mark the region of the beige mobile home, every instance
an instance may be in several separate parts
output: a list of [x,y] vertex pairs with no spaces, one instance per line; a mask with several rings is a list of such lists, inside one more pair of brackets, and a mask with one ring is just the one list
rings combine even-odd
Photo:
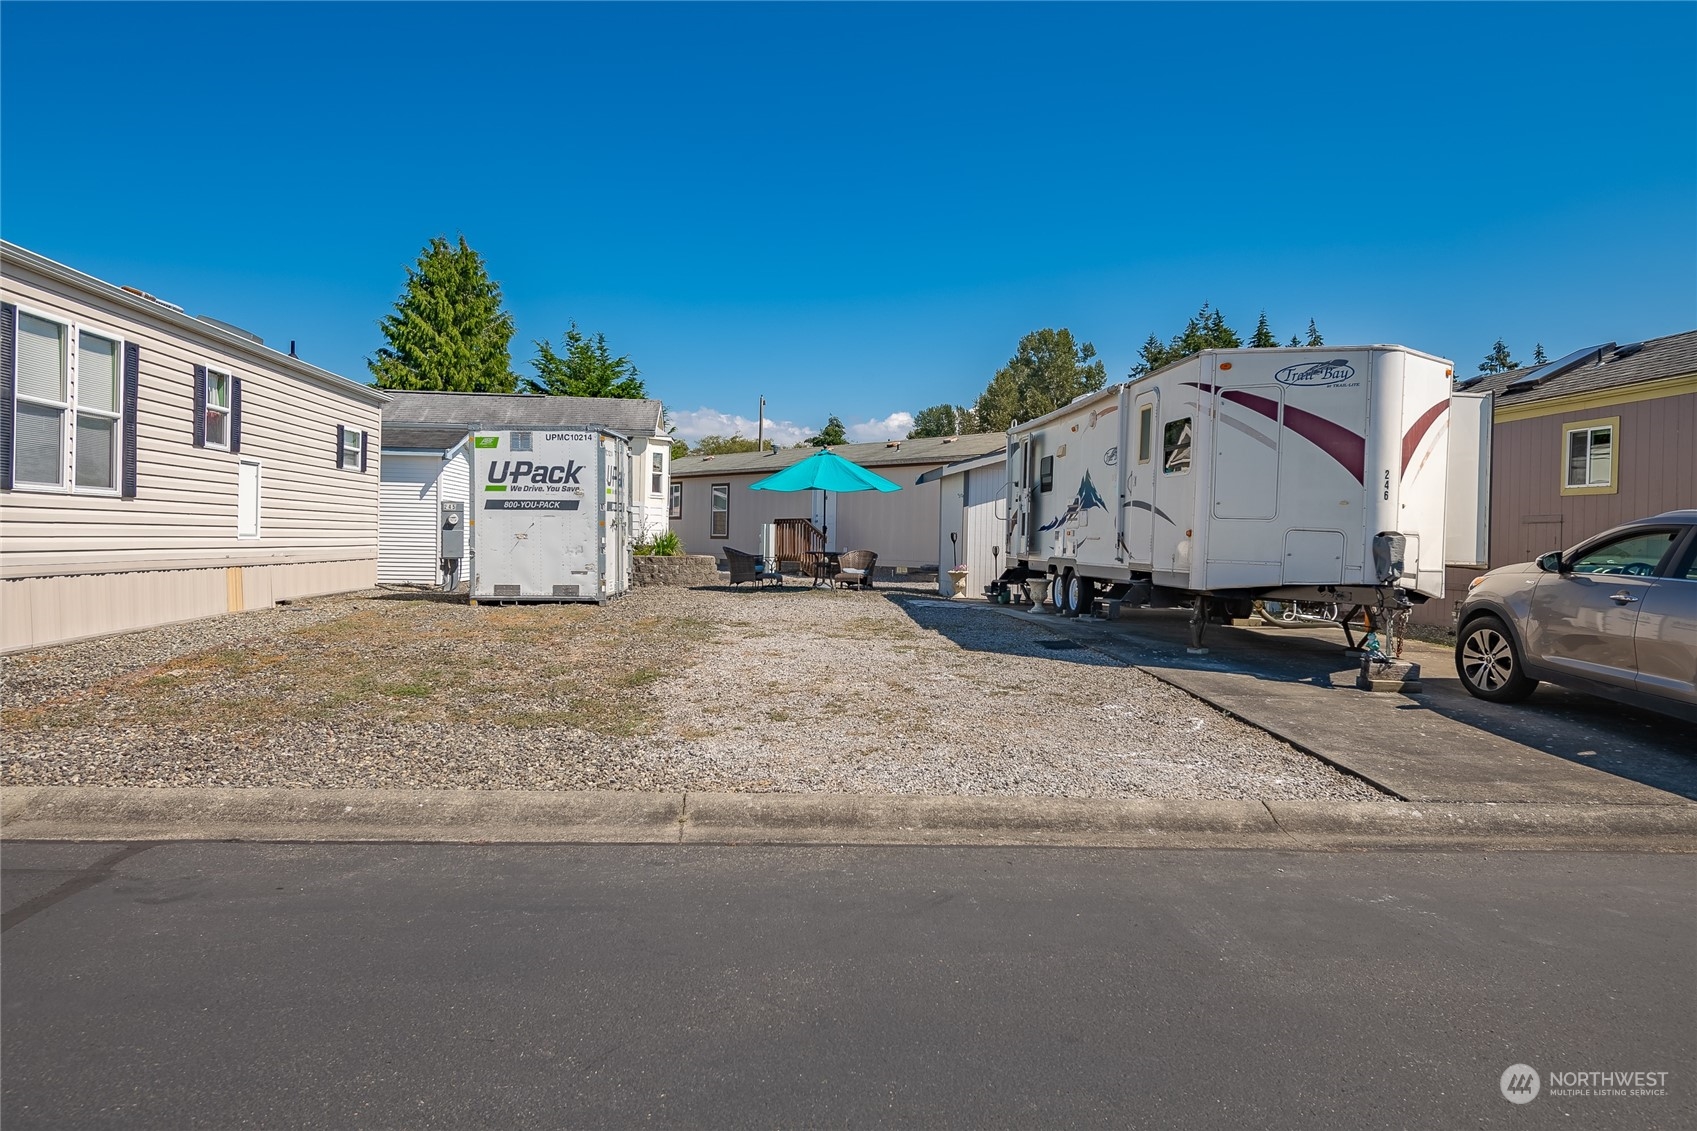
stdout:
[[105,283],[9,243],[0,243],[0,623],[0,650],[14,650],[271,605],[278,600],[363,588],[376,581],[380,410],[385,394],[269,348],[258,338],[135,291]]
[[748,485],[817,452],[812,446],[755,453],[683,457],[673,465],[672,525],[688,553],[722,556],[725,545],[750,553],[759,550],[761,525],[783,519],[808,520],[822,533],[824,548],[843,551],[865,549],[878,553],[878,571],[948,569],[938,555],[939,491],[936,480],[918,481],[925,473],[959,460],[1005,451],[1006,437],[998,433],[833,446],[832,451],[900,485],[900,491],[847,493],[749,491]]

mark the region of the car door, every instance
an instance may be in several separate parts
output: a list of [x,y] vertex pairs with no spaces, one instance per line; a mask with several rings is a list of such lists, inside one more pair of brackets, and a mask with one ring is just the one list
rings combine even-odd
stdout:
[[1634,690],[1638,682],[1636,631],[1642,607],[1658,586],[1655,574],[1684,535],[1683,528],[1641,528],[1578,549],[1564,560],[1562,572],[1541,576],[1531,598],[1526,621],[1527,646],[1534,663],[1552,670]]
[[1635,648],[1638,667],[1637,690],[1697,709],[1697,529],[1687,536],[1687,543],[1641,602],[1635,629]]

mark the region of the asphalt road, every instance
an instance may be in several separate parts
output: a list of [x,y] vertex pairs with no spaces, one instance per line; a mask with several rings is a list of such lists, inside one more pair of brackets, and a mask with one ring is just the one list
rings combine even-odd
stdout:
[[[1692,857],[1589,854],[1364,854],[1046,849],[248,845],[4,845],[3,1120],[8,1131],[42,1127],[1301,1127],[1697,1127],[1697,886]],[[1503,1099],[1499,1077],[1516,1062],[1544,1072],[1664,1071],[1666,1095],[1539,1096],[1524,1107]]]

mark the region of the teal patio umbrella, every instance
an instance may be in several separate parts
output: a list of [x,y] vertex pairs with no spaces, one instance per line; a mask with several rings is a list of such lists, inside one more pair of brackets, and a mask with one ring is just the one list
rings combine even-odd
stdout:
[[886,493],[901,490],[899,485],[826,449],[817,453],[765,478],[750,484],[749,489],[754,490],[790,492],[808,490],[819,490],[827,492],[852,492],[872,490]]
[[848,492],[871,490],[893,492],[901,489],[898,485],[826,449],[748,486],[752,490],[793,491],[816,489],[827,491]]

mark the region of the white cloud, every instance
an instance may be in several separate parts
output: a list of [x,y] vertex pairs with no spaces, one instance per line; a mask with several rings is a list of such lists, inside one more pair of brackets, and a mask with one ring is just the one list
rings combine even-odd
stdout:
[[875,442],[905,438],[914,425],[914,419],[911,413],[899,410],[882,419],[878,419],[847,425],[844,430],[849,440],[856,443]]
[[[726,436],[739,435],[751,440],[756,438],[759,429],[756,420],[702,406],[694,411],[670,411],[669,416],[678,437],[693,445],[706,435]],[[817,433],[817,429],[785,421],[776,421],[769,418],[764,422],[764,438],[778,447],[790,447]]]

